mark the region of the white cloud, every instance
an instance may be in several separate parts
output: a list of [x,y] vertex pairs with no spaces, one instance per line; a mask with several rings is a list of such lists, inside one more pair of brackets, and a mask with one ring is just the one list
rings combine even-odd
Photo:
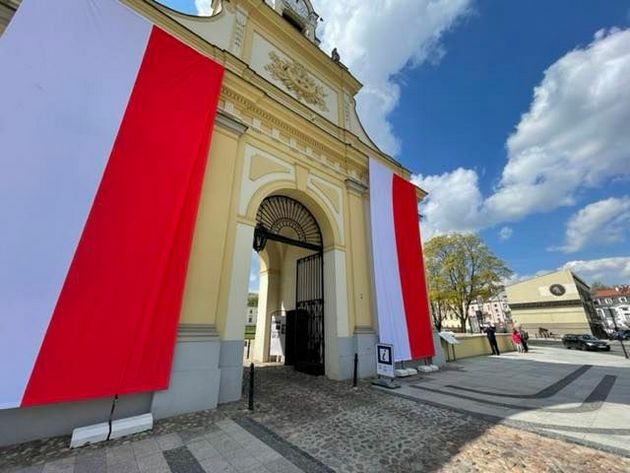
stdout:
[[336,46],[343,61],[364,85],[357,98],[357,107],[367,132],[384,151],[396,155],[400,149],[400,143],[387,119],[391,111],[397,106],[400,96],[400,85],[394,76],[407,66],[415,67],[426,62],[436,62],[445,52],[440,43],[442,35],[452,27],[456,21],[468,12],[472,0],[357,0],[313,0],[314,7],[324,20],[321,30],[322,48],[329,52]]
[[503,241],[510,239],[513,233],[513,229],[510,227],[505,226],[500,229],[499,234],[499,239]]
[[590,285],[594,282],[601,282],[608,285],[623,284],[630,282],[630,257],[613,257],[607,258],[588,260],[576,260],[570,261],[559,267],[553,270],[542,270],[529,275],[520,275],[514,274],[504,283],[507,285],[511,284],[553,272],[561,269],[571,271],[577,275]]
[[504,169],[499,187],[486,203],[488,214],[499,220],[517,219],[534,212],[574,203],[576,190],[599,185],[611,178],[630,176],[630,134],[627,127],[630,122],[630,30],[602,30],[596,33],[594,41],[586,47],[569,52],[546,70],[541,84],[535,88],[533,101],[507,142],[508,162]]
[[[506,144],[508,159],[497,188],[482,203],[480,208],[476,200],[471,203],[462,217],[464,221],[482,219],[486,227],[517,220],[534,213],[549,211],[561,206],[574,205],[577,194],[587,189],[600,186],[612,180],[630,178],[630,133],[627,128],[630,121],[630,29],[623,30],[598,31],[592,43],[567,53],[546,70],[542,81],[535,89],[529,111],[524,114]],[[433,225],[432,218],[439,222],[439,231],[446,232],[457,229],[443,225],[449,221],[458,226],[458,221],[436,211],[428,217],[428,225]],[[438,196],[429,195],[425,206],[435,205]],[[441,190],[440,194],[458,192],[457,188]],[[431,176],[423,178],[430,181]]]
[[201,16],[211,16],[212,12],[212,0],[195,0],[195,7],[198,15]]
[[564,246],[557,248],[551,248],[568,253],[574,253],[591,244],[601,244],[622,242],[630,232],[630,196],[619,198],[611,198],[599,201],[588,205],[572,216],[567,223],[565,242]]
[[478,185],[478,177],[475,171],[459,168],[454,171],[437,176],[430,176],[424,177],[420,175],[412,177],[412,182],[428,192],[430,196],[420,205],[420,211],[423,216],[422,229],[424,240],[429,240],[433,235],[455,231],[467,232],[479,229],[485,223],[480,220],[479,209],[482,203],[482,197]]
[[627,284],[630,280],[630,257],[614,257],[592,260],[582,260],[570,261],[563,266],[563,269],[567,269],[573,272],[590,284],[597,281],[612,285],[615,284]]

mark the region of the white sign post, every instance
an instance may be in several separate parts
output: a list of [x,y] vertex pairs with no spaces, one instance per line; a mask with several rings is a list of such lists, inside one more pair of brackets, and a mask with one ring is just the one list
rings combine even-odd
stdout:
[[378,379],[372,384],[374,384],[392,389],[401,387],[394,381],[395,377],[394,346],[390,344],[377,343],[376,346],[376,364]]

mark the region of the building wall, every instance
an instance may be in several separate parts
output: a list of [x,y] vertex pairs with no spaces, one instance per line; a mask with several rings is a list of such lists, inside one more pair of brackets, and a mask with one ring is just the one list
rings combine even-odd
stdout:
[[[326,321],[326,371],[335,380],[351,377],[353,354],[358,352],[362,377],[374,374],[374,346],[377,330],[373,309],[367,178],[369,158],[378,159],[407,179],[410,173],[374,146],[362,129],[355,112],[354,97],[362,85],[341,65],[336,63],[307,38],[302,36],[275,11],[258,0],[234,0],[225,4],[225,11],[215,18],[195,19],[169,11],[149,1],[123,0],[126,4],[184,42],[220,63],[226,69],[192,244],[180,318],[180,325],[169,389],[141,395],[138,402],[130,402],[129,414],[150,409],[157,418],[215,407],[219,403],[240,399],[244,331],[246,316],[250,257],[257,209],[264,198],[277,193],[297,199],[311,211],[321,227],[324,241]],[[32,421],[32,410],[0,411],[0,425],[6,435],[0,442],[22,441],[53,434],[69,433],[74,427],[106,420],[109,412],[101,408],[109,400],[96,400],[85,405],[80,403],[42,408],[41,422],[57,423],[57,431],[41,426],[19,436],[20,424]],[[324,86],[326,111],[268,71],[273,62],[270,51],[282,52],[284,60],[299,62],[298,70]],[[267,330],[262,297],[258,328]],[[259,54],[260,38],[264,38],[270,50]],[[57,413],[63,413],[64,422],[59,422]]]
[[[447,360],[452,361],[455,359],[459,359],[486,355],[490,355],[492,351],[486,336],[482,334],[477,335],[455,336],[460,343],[455,345],[448,345],[446,341],[441,338],[442,350],[447,356]],[[500,352],[505,352],[516,351],[512,342],[510,334],[496,334],[497,342]],[[455,354],[453,356],[453,346],[455,350]]]
[[[515,326],[521,326],[533,335],[538,334],[541,328],[546,330],[554,335],[559,336],[569,333],[592,333],[594,328],[591,322],[592,317],[588,309],[590,301],[585,299],[589,289],[569,271],[558,271],[530,279],[507,287],[506,292],[511,310],[512,320]],[[565,290],[564,294],[554,294],[550,291],[553,285],[561,285]]]

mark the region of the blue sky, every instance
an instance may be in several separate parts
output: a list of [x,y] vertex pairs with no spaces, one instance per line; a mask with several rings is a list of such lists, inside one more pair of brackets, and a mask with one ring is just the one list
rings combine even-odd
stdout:
[[[365,85],[357,99],[359,113],[369,133],[381,147],[414,172],[413,181],[430,192],[422,207],[424,237],[455,231],[477,231],[520,278],[566,266],[586,279],[615,283],[630,283],[630,0],[540,0],[516,1],[467,0],[312,0],[316,9],[324,19],[318,32],[326,52],[337,46],[343,61]],[[191,12],[203,7],[205,0],[163,0]]]

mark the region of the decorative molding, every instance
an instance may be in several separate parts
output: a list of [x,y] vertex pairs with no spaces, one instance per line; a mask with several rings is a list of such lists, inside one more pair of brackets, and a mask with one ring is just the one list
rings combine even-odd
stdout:
[[355,326],[354,333],[354,335],[372,335],[376,334],[375,330],[370,326]]
[[531,309],[539,309],[561,307],[571,307],[584,306],[584,303],[580,299],[576,300],[552,301],[546,301],[526,303],[510,303],[509,306],[512,311],[516,310]]
[[318,84],[308,71],[306,67],[300,63],[294,60],[284,60],[273,51],[268,54],[272,62],[264,67],[271,75],[275,79],[281,81],[286,88],[297,96],[297,98],[317,107],[324,112],[328,112],[329,110],[325,102],[326,94],[322,85]]
[[[247,143],[244,153],[244,164],[242,172],[241,189],[239,203],[239,214],[245,216],[249,207],[250,200],[259,189],[275,181],[295,181],[296,175],[295,166],[262,150]],[[261,158],[274,164],[277,169],[273,172],[268,172],[258,175],[259,170],[255,169],[254,176],[258,178],[254,180],[251,178],[252,160],[259,160]]]
[[251,161],[249,171],[249,178],[251,181],[255,181],[266,175],[276,173],[290,173],[292,169],[271,160],[260,154],[255,154],[251,157]]
[[[258,131],[277,141],[289,146],[287,135],[297,138],[298,146],[290,149],[295,152],[299,152],[307,161],[314,161],[329,169],[337,175],[341,171],[344,176],[357,179],[367,185],[367,168],[368,160],[367,155],[362,153],[351,144],[352,157],[341,155],[338,150],[327,145],[310,134],[303,128],[296,127],[294,122],[290,123],[269,112],[264,105],[249,98],[224,85],[222,90],[223,104],[229,103],[234,105],[234,114],[246,121],[253,123],[254,119],[265,125]],[[321,130],[326,134],[326,130]]]
[[339,240],[342,245],[345,240],[343,218],[342,208],[343,202],[343,198],[342,189],[317,176],[310,174],[307,181],[307,187],[318,196],[330,211],[336,224],[339,234]]
[[241,7],[239,5],[235,10],[235,21],[231,44],[229,49],[235,56],[240,57],[245,34],[245,31],[248,18],[248,12]]
[[177,341],[179,342],[183,341],[188,342],[217,341],[220,341],[219,335],[214,325],[208,324],[181,324],[178,326]]
[[215,122],[217,125],[235,133],[240,136],[246,132],[249,127],[237,118],[235,116],[221,110],[218,110],[216,115]]
[[345,183],[347,190],[361,195],[365,194],[368,190],[368,186],[362,182],[355,178],[346,178]]
[[319,180],[313,180],[312,185],[316,187],[322,194],[326,196],[328,201],[330,202],[333,207],[335,212],[338,213],[340,212],[341,201],[340,203],[341,197],[338,188],[329,185]]

